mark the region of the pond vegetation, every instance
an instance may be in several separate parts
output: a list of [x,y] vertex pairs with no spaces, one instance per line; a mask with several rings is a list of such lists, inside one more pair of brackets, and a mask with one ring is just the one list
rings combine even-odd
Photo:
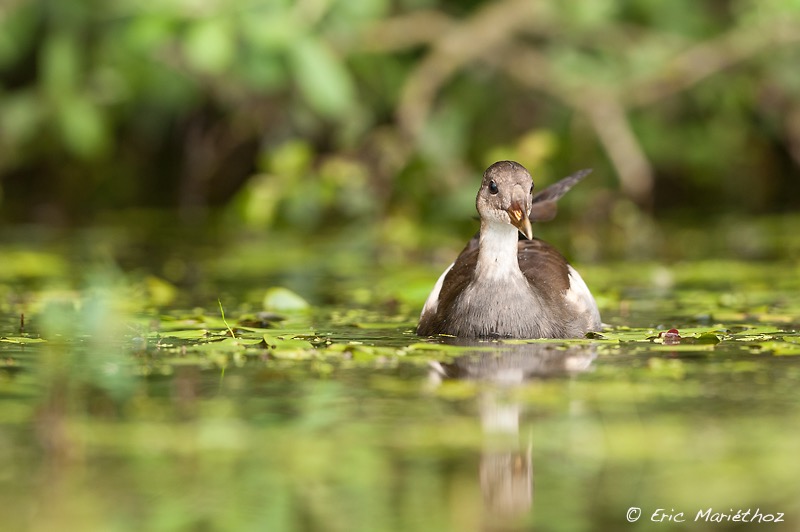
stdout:
[[[378,260],[388,249],[319,254],[300,241],[267,234],[262,240],[223,238],[218,248],[178,240],[133,261],[141,241],[92,230],[90,239],[85,232],[11,239],[2,250],[0,328],[0,496],[8,530],[468,530],[493,529],[604,530],[625,527],[628,508],[642,508],[641,529],[669,530],[681,523],[653,523],[650,516],[659,508],[693,521],[699,511],[783,513],[787,530],[798,523],[797,465],[800,368],[800,271],[789,236],[780,246],[788,255],[765,260],[695,258],[681,261],[615,260],[579,265],[596,295],[607,328],[580,340],[476,342],[418,338],[413,333],[420,307],[442,265],[435,260]],[[166,273],[179,271],[182,285],[168,281]]]

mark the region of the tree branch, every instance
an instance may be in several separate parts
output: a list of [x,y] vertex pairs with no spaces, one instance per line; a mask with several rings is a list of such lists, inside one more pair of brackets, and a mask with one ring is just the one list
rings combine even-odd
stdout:
[[603,91],[586,90],[592,80],[579,87],[561,78],[551,66],[550,58],[519,39],[519,35],[533,33],[553,40],[551,17],[539,3],[526,0],[504,0],[487,4],[465,20],[456,21],[438,12],[420,11],[385,21],[364,37],[363,44],[367,49],[388,51],[429,44],[430,51],[409,76],[402,90],[396,114],[402,130],[413,143],[417,141],[437,96],[449,79],[462,68],[474,62],[483,62],[494,66],[522,84],[556,99],[586,116],[617,171],[623,192],[642,206],[650,206],[654,184],[652,167],[629,123],[626,110],[651,105],[688,89],[707,78],[772,49],[800,43],[800,20],[770,20],[759,24],[736,27],[719,36],[697,44],[677,55],[655,74],[643,79],[621,80],[617,87]]

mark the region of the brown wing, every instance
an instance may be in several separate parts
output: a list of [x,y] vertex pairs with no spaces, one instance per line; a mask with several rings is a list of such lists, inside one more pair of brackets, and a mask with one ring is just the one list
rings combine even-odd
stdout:
[[535,238],[531,240],[519,240],[518,245],[518,258],[520,269],[534,290],[541,295],[550,294],[550,299],[563,298],[563,293],[570,287],[568,264],[565,258],[552,246],[541,240]]
[[417,334],[425,336],[443,333],[446,329],[447,317],[453,315],[452,308],[456,299],[471,282],[475,274],[478,255],[478,244],[470,241],[456,259],[452,267],[445,277],[440,292],[436,312],[432,315],[423,316],[417,328]]
[[[553,246],[539,239],[528,240],[523,238],[518,241],[518,261],[521,270],[530,284],[540,293],[548,293],[561,295],[570,285],[569,281],[568,262]],[[459,255],[445,278],[440,292],[438,309],[443,310],[450,307],[456,298],[472,280],[475,274],[478,256],[478,234],[476,234]]]

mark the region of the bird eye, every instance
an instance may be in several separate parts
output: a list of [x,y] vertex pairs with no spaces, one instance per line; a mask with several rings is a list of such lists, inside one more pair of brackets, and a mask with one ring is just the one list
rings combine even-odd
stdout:
[[530,190],[530,194],[532,194],[534,190],[534,186],[532,183]]
[[490,193],[494,195],[498,193],[498,187],[495,181],[491,180],[489,184],[489,189]]

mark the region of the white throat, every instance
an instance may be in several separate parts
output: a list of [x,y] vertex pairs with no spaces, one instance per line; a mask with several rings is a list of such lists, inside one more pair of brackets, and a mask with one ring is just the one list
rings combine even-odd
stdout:
[[494,279],[507,278],[511,276],[521,276],[517,254],[518,229],[510,224],[496,221],[482,221],[481,226],[476,276],[479,279]]

